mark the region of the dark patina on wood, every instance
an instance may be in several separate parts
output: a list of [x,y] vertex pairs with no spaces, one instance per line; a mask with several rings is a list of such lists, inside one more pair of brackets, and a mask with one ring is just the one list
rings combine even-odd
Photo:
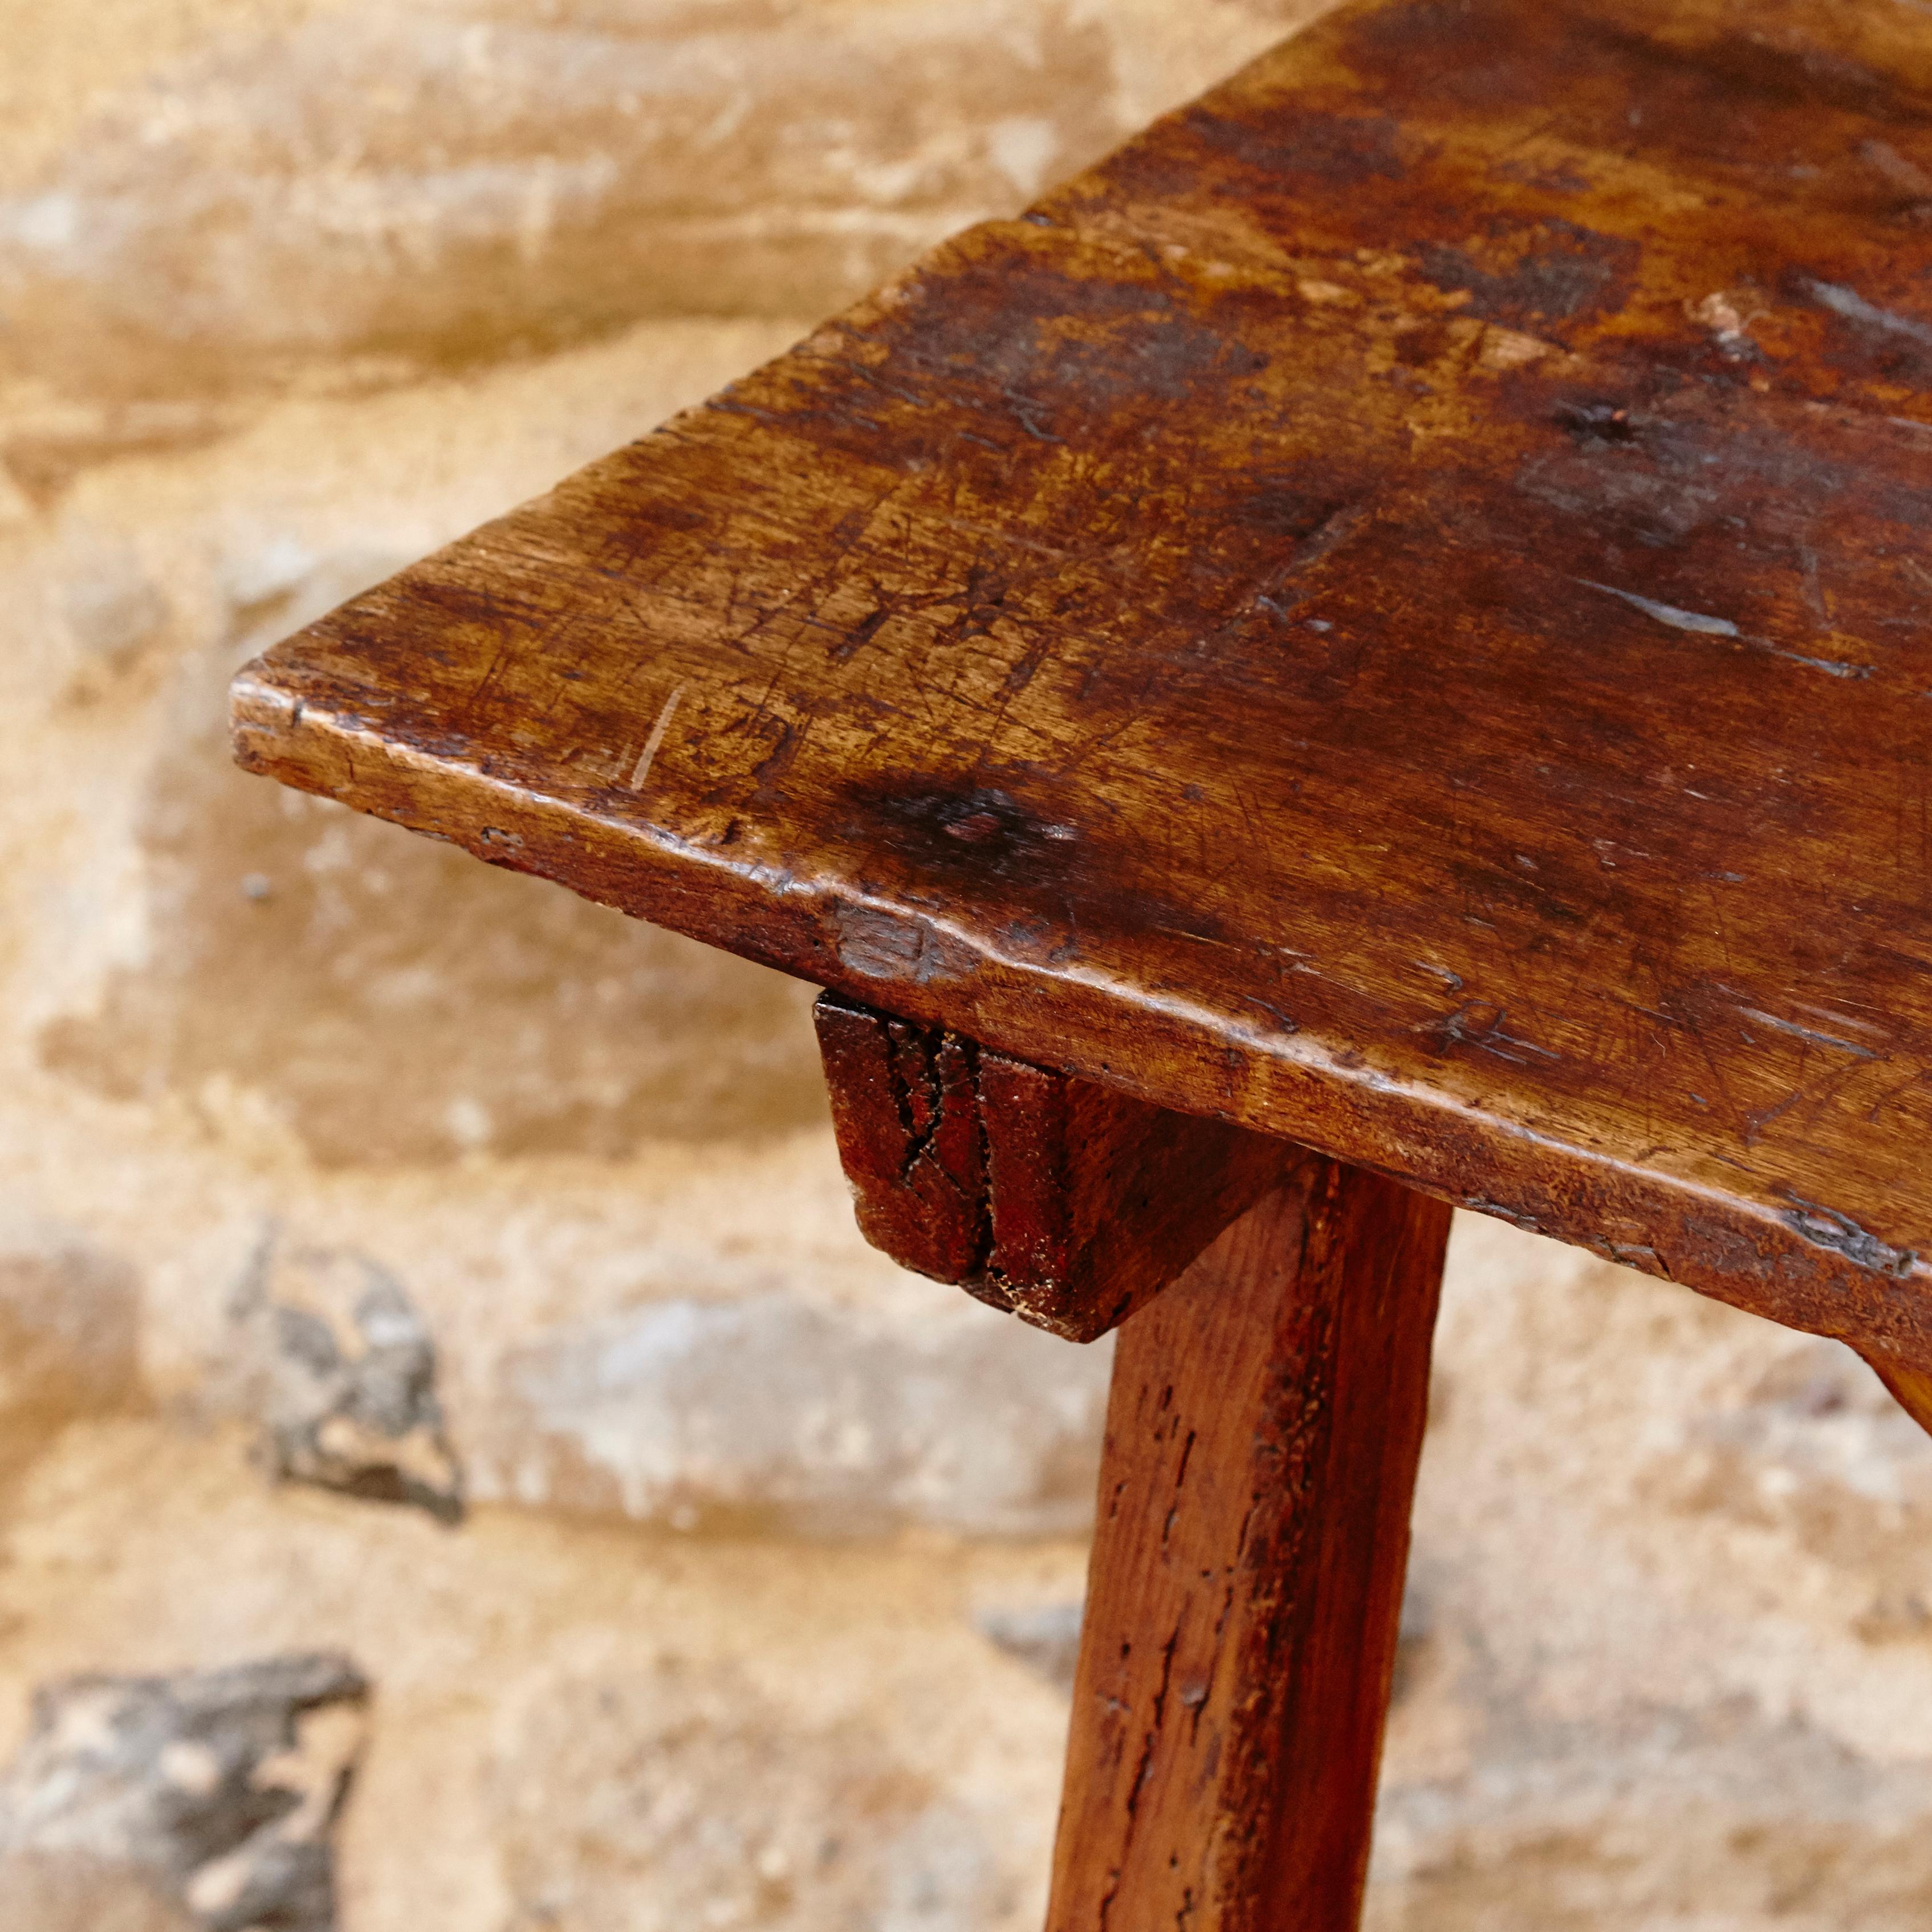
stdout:
[[1228,1230],[1179,1281],[1121,1329],[1112,1394],[1048,1932],[1183,1927],[1207,1932],[1348,1932],[1356,1923],[1368,1856],[1384,1710],[1396,1652],[1412,1493],[1426,1418],[1430,1358],[1449,1210],[1381,1178],[1318,1158],[1304,1163]]
[[974,229],[761,372],[340,610],[244,671],[235,691],[242,762],[989,1047],[1172,1108],[1286,1136],[1864,1349],[1893,1377],[1932,1372],[1932,32],[1901,0],[1381,0],[1332,16],[1013,221]]
[[1205,1118],[1180,1114],[826,994],[814,1010],[841,1154],[866,1238],[909,1268],[950,1284],[1070,1340],[1089,1342],[1106,1333],[1180,1273],[1218,1234],[1302,1156],[1290,1144]]

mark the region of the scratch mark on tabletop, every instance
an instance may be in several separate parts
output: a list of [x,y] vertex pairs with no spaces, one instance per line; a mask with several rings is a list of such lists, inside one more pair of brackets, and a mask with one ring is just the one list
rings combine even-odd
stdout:
[[686,686],[681,683],[674,688],[663,704],[629,777],[628,788],[634,791],[642,791],[656,756],[661,746]]
[[1752,1007],[1741,1007],[1738,1009],[1745,1018],[1787,1036],[1850,1054],[1863,1060],[1876,1060],[1883,1057],[1869,1048],[1792,1022],[1786,1021]]
[[1798,553],[1802,568],[1807,601],[1820,627],[1828,632],[1832,627],[1832,615],[1822,587],[1819,560],[1816,550],[1808,545],[1800,545]]
[[1453,1012],[1420,1024],[1414,1030],[1435,1034],[1442,1051],[1451,1044],[1472,1047],[1519,1066],[1528,1066],[1522,1053],[1534,1054],[1546,1061],[1557,1062],[1563,1057],[1558,1053],[1504,1030],[1507,1010],[1484,1001],[1468,1001]]
[[1706,615],[1647,598],[1638,593],[1589,580],[1579,578],[1572,580],[1589,588],[1619,598],[1659,622],[1678,630],[1735,639],[1743,636],[1738,626],[1730,620]]
[[[1886,1029],[1878,1024],[1801,1002],[1794,1002],[1800,1009],[1835,1026],[1875,1034],[1881,1038],[1886,1037]],[[1876,1012],[1883,1010],[1840,994],[1840,1004],[1868,1005],[1868,1010]]]
[[1300,1031],[1300,1023],[1281,1008],[1264,999],[1252,995],[1241,995],[1244,1003],[1258,1007],[1273,1018],[1283,1032],[1292,1035]]
[[1664,603],[1628,590],[1590,580],[1576,578],[1571,580],[1582,586],[1618,598],[1658,622],[1682,632],[1725,638],[1840,678],[1863,679],[1871,676],[1871,665],[1815,657],[1786,650],[1770,640],[1744,632],[1734,622]]
[[1847,286],[1810,279],[1803,285],[1815,299],[1841,316],[1932,347],[1932,326],[1897,314],[1870,302]]
[[1743,1116],[1744,1131],[1741,1138],[1747,1148],[1756,1146],[1768,1128],[1789,1112],[1803,1097],[1802,1089],[1790,1092],[1779,1102],[1766,1108],[1747,1111]]
[[1049,405],[1010,389],[1001,391],[1002,399],[1026,434],[1034,440],[1046,443],[1064,444],[1066,440],[1040,426],[1036,418],[1044,416]]

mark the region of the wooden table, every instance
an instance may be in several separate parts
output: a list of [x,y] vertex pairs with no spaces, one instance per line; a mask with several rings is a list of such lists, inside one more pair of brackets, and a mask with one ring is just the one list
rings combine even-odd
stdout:
[[1932,8],[1919,0],[1382,0],[1338,13],[1013,220],[971,230],[770,366],[329,616],[242,673],[233,698],[242,763],[814,981],[841,1143],[867,1234],[910,1264],[1076,1339],[1127,1324],[1118,1359],[1051,1916],[1056,1932],[1343,1928],[1358,1915],[1449,1203],[1475,1208],[1858,1348],[1923,1421],[1932,1407]]

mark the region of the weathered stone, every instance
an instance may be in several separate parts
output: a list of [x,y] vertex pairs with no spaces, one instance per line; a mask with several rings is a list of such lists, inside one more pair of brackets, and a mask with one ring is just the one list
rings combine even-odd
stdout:
[[0,1254],[0,1483],[13,1473],[57,1430],[76,1416],[110,1413],[138,1402],[140,1284],[128,1268],[87,1246],[56,1240],[44,1249]]
[[1000,1649],[1021,1660],[1058,1688],[1070,1693],[1075,1680],[1084,1606],[1078,1600],[1040,1605],[989,1607],[980,1612],[976,1620],[980,1630]]
[[464,1507],[463,1472],[446,1433],[436,1384],[436,1353],[430,1334],[402,1286],[368,1256],[334,1250],[286,1250],[270,1234],[260,1246],[232,1304],[232,1318],[245,1336],[251,1359],[251,1406],[261,1425],[260,1459],[275,1480],[302,1482],[368,1500],[414,1505],[449,1524],[460,1521]]
[[[770,1539],[671,1538],[656,1529],[482,1506],[452,1535],[411,1510],[366,1509],[317,1492],[266,1490],[242,1467],[237,1435],[116,1422],[70,1430],[36,1467],[16,1510],[0,1518],[0,1764],[10,1755],[26,1690],[88,1659],[259,1654],[308,1632],[343,1643],[377,1686],[371,1738],[336,1835],[340,1932],[539,1932],[543,1898],[577,1899],[592,1928],[647,1926],[654,1898],[740,1900],[736,1846],[790,1849],[801,1914],[824,1894],[867,1901],[835,1932],[1038,1928],[1064,1732],[1064,1698],[998,1653],[971,1626],[964,1606],[1077,1590],[1077,1545],[989,1545],[930,1534],[836,1546]],[[696,1821],[675,1837],[664,1823],[695,1791]],[[816,1858],[825,1835],[844,1841],[823,1878]],[[682,1658],[682,1690],[666,1684],[669,1658]],[[583,1926],[561,1910],[554,1932]]]
[[[530,350],[660,314],[819,314],[859,293],[941,236],[980,216],[1008,212],[1129,131],[1114,94],[1114,41],[1100,8],[1066,4],[790,5],[780,0],[587,0],[539,8],[476,1],[428,10],[337,5],[256,34],[217,41],[103,104],[0,208],[0,294],[12,323],[0,344],[0,371],[69,394],[168,398],[286,379],[293,368],[333,358],[338,382]],[[1230,60],[1256,49],[1230,9]]]
[[241,1932],[272,1924],[285,1932],[335,1932],[332,1833],[361,1745],[367,1682],[344,1657],[296,1656],[173,1677],[80,1676],[45,1686],[35,1694],[32,1733],[0,1785],[0,1882],[35,1888],[81,1932],[77,1912],[107,1901],[133,1927],[189,1924],[204,1932]]
[[68,628],[84,656],[110,670],[122,669],[164,632],[170,616],[168,602],[131,548],[99,542],[76,545],[67,562],[64,600]]
[[1922,1714],[1932,1690],[1932,1648],[1913,1606],[1932,1599],[1932,1549],[1925,1536],[1932,1446],[1891,1404],[1868,1369],[1847,1352],[1489,1223],[1459,1223],[1438,1342],[1439,1387],[1424,1458],[1400,1697],[1392,1714],[1367,1925],[1371,1932],[1780,1928],[1906,1932],[1932,1912],[1932,1764]]
[[1932,1627],[1932,1440],[1897,1406],[1864,1363],[1842,1345],[1816,1337],[1786,1338],[1765,1369],[1692,1423],[1682,1452],[1651,1471],[1643,1492],[1660,1506],[1778,1535],[1826,1564],[1841,1579],[1858,1578],[1870,1594],[1853,1628],[1868,1642],[1924,1639]]
[[0,1852],[0,1905],[4,1905],[9,1924],[38,1932],[197,1932],[192,1920],[164,1894],[148,1876],[136,1870],[80,1856]]
[[[492,872],[464,854],[332,805],[260,783],[232,768],[222,734],[221,681],[238,646],[192,664],[173,712],[181,730],[161,754],[140,813],[149,890],[147,956],[113,971],[93,1013],[56,1020],[41,1039],[45,1065],[117,1100],[176,1098],[213,1118],[245,1101],[328,1166],[448,1161],[475,1154],[628,1155],[643,1141],[782,1132],[823,1116],[822,1084],[806,1014],[809,988],[536,882]],[[229,585],[245,638],[337,602],[388,561],[351,551],[316,561],[291,548],[256,556]]]
[[1776,1724],[1745,1706],[1725,1705],[1639,1717],[1621,1729],[1539,1726],[1525,1713],[1490,1744],[1478,1774],[1452,1783],[1384,1789],[1364,1932],[1492,1932],[1504,1925],[1547,1932],[1602,1932],[1609,1927],[1671,1932],[1776,1926],[1780,1932],[1916,1932],[1932,1918],[1932,1767],[1873,1765],[1797,1719]]
[[680,1932],[696,1924],[734,1932],[846,1932],[862,1925],[895,1932],[987,1932],[1020,1924],[1034,1876],[1002,1858],[997,1827],[908,1763],[893,1738],[869,1718],[809,1718],[770,1699],[736,1666],[668,1658],[646,1677],[561,1677],[543,1685],[512,1718],[490,1778],[514,1900],[510,1932]]
[[530,1342],[504,1357],[496,1411],[472,1446],[477,1494],[538,1506],[663,1522],[678,1528],[764,1528],[820,1534],[880,1533],[910,1522],[979,1534],[1038,1536],[1078,1532],[1090,1520],[1111,1349],[1076,1348],[937,1289],[897,1310],[815,1308],[788,1295],[768,1293],[729,1301],[664,1300]]

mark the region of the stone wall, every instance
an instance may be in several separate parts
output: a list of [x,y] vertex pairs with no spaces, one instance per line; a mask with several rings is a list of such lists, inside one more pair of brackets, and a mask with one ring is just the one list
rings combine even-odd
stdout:
[[[1294,0],[127,0],[94,8],[0,1],[0,1922],[40,1932],[294,1926],[305,1932],[1022,1928],[1039,1916],[1108,1354],[1064,1346],[894,1270],[856,1240],[830,1143],[800,988],[227,768],[220,690],[233,664],[281,632],[764,358],[931,238],[1020,202],[1315,11]],[[1454,1246],[1370,1912],[1377,1932],[1916,1929],[1932,1916],[1932,1452],[1848,1354],[1484,1222]]]

